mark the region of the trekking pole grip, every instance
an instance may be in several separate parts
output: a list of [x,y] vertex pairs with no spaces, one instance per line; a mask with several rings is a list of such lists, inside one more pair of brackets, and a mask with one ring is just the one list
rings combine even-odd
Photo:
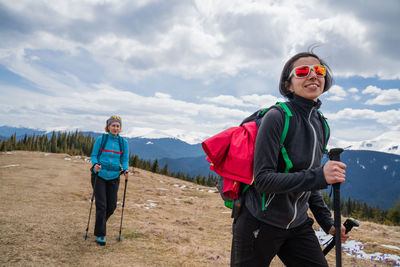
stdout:
[[[341,233],[341,213],[340,208],[341,210],[340,201],[340,183],[335,183],[334,185],[333,183],[334,195],[334,219],[335,235],[336,257],[336,265],[337,267],[341,267]],[[341,148],[332,148],[328,153],[329,159],[332,160],[336,161],[340,161],[340,155],[344,150]]]
[[[358,221],[353,218],[348,218],[343,224],[346,230],[345,231],[346,234],[351,231],[352,228],[355,227],[359,227],[359,225]],[[323,251],[323,254],[326,255],[330,252],[330,250],[335,246],[336,240],[334,236],[333,238],[329,244],[327,245]]]
[[342,148],[332,148],[328,153],[329,159],[332,160],[336,161],[340,161],[340,154],[345,150]]

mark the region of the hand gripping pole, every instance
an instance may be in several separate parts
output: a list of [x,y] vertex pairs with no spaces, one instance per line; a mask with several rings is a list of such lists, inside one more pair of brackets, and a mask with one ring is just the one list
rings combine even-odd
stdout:
[[[358,221],[353,218],[348,218],[344,223],[343,225],[345,226],[345,233],[346,233],[350,232],[353,227],[359,227],[359,225]],[[335,246],[335,242],[336,238],[334,236],[328,245],[327,245],[323,251],[324,255],[327,255],[331,249]]]

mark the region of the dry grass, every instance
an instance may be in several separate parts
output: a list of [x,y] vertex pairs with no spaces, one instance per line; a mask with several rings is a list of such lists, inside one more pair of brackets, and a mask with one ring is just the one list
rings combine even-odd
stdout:
[[[91,189],[89,179],[89,164],[82,158],[77,158],[62,154],[48,154],[36,152],[12,152],[12,154],[0,154],[0,265],[7,266],[229,266],[231,234],[231,216],[223,206],[218,194],[208,192],[209,188],[193,184],[172,178],[137,169],[128,182],[126,203],[124,213],[122,242],[117,242],[121,212],[121,204],[107,224],[107,245],[103,247],[97,246],[93,235],[85,242],[84,237],[90,205]],[[400,246],[400,227],[391,227],[363,222],[361,228],[353,231],[352,238],[362,242],[369,251],[395,254],[399,252],[379,245],[384,244]],[[343,266],[374,266],[373,262],[343,256]],[[88,234],[92,235],[95,210],[93,206],[92,217]],[[329,264],[334,267],[335,257],[332,251],[328,257]],[[121,180],[119,199],[123,196],[124,181]],[[284,266],[278,259],[274,259],[272,266]],[[12,164],[20,166],[4,167]],[[72,160],[65,160],[66,156]]]

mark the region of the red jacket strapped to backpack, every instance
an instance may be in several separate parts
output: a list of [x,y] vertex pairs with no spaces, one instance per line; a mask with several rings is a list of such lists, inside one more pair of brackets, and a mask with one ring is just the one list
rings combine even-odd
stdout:
[[208,156],[206,160],[211,163],[209,168],[214,171],[219,175],[224,177],[223,193],[227,198],[236,199],[238,196],[240,182],[247,184],[252,184],[254,177],[254,167],[253,169],[254,151],[255,143],[257,135],[257,127],[256,122],[251,121],[239,126],[230,128],[205,140],[202,144],[203,149]]

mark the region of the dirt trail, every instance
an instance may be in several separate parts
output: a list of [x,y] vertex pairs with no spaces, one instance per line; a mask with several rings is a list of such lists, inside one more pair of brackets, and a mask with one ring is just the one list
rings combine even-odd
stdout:
[[[231,219],[227,209],[223,206],[218,194],[210,192],[213,188],[204,187],[173,178],[137,169],[128,181],[126,205],[124,213],[122,242],[117,242],[121,212],[121,204],[107,224],[107,246],[101,247],[96,245],[93,230],[95,209],[93,205],[91,224],[89,230],[90,239],[84,241],[84,236],[89,212],[91,192],[89,173],[90,164],[85,159],[62,154],[14,151],[8,154],[0,153],[0,265],[5,266],[229,266],[231,231]],[[343,266],[375,266],[368,261],[358,260],[345,256]],[[377,234],[375,240],[385,233],[399,232],[399,228],[372,225],[369,227],[381,227]],[[123,197],[124,179],[121,179],[119,199]],[[329,263],[334,266],[334,253],[328,256]],[[276,258],[271,266],[284,266]],[[398,242],[400,237],[390,234]],[[362,235],[362,231],[354,236]]]

